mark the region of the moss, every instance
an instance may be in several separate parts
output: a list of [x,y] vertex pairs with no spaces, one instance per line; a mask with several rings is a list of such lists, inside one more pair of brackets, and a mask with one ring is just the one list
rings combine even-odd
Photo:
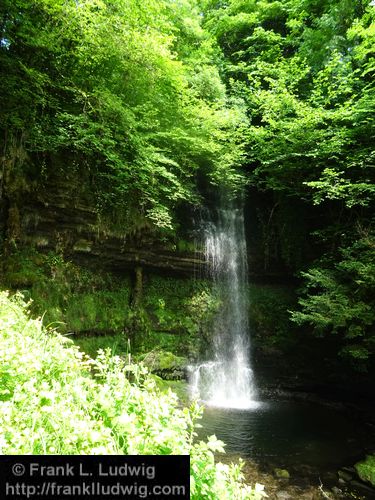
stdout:
[[179,239],[177,242],[176,247],[179,252],[195,252],[196,248],[196,246],[195,242]]
[[142,298],[136,306],[131,304],[131,284],[130,277],[117,278],[111,274],[98,271],[94,273],[65,260],[62,255],[54,252],[43,254],[29,247],[14,253],[6,259],[3,286],[15,290],[22,290],[26,298],[33,300],[31,308],[33,314],[42,317],[45,325],[51,325],[61,333],[83,335],[123,335],[125,340],[131,339],[131,350],[133,354],[148,352],[155,349],[194,359],[203,351],[210,342],[213,320],[219,305],[217,298],[211,293],[211,284],[202,280],[172,278],[149,275],[144,277]]
[[15,244],[20,238],[21,234],[21,230],[20,215],[18,207],[14,205],[9,208],[8,214],[7,227],[7,244]]
[[29,248],[14,253],[6,259],[3,286],[15,290],[22,290],[26,298],[33,301],[31,310],[34,315],[43,316],[44,324],[51,324],[62,333],[75,332],[119,333],[123,332],[125,323],[130,312],[129,306],[130,294],[130,279],[118,279],[108,273],[92,272],[64,260],[61,255],[54,253],[42,254]]
[[274,470],[274,474],[277,479],[279,479],[288,480],[290,477],[288,470],[279,468],[275,468]]
[[151,372],[159,372],[176,370],[180,370],[185,368],[187,364],[187,359],[183,357],[179,356],[167,351],[153,351],[139,356],[139,360],[140,360],[149,368]]
[[368,455],[365,460],[362,461],[355,464],[355,468],[360,478],[364,481],[369,482],[373,486],[375,486],[375,455]]
[[157,348],[169,350],[177,354],[182,354],[192,358],[198,357],[200,352],[205,349],[212,330],[212,322],[219,305],[217,298],[211,293],[211,284],[203,280],[170,278],[154,276],[149,276],[144,287],[144,307],[151,321],[152,326],[149,332],[148,343],[143,346],[145,351]]
[[168,331],[157,331],[151,330],[148,334],[147,344],[148,350],[155,348],[161,349],[166,351],[170,351],[178,353],[184,352],[184,348],[185,340],[187,340],[183,338],[183,333],[180,335],[176,333],[172,333]]
[[154,374],[150,376],[155,380],[158,389],[163,392],[167,392],[170,390],[175,393],[183,404],[188,404],[189,399],[188,388],[187,382],[183,380],[165,380],[158,376]]
[[39,255],[36,251],[30,250],[30,252],[15,251],[5,259],[3,263],[4,269],[4,275],[3,279],[4,285],[13,288],[18,288],[18,289],[32,286],[43,278],[43,272]]

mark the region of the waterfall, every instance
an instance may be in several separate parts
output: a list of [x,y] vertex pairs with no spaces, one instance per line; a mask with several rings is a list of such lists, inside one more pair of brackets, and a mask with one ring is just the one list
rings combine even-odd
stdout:
[[244,224],[243,209],[233,206],[217,210],[217,216],[204,224],[205,256],[210,265],[214,290],[220,298],[221,307],[215,318],[213,336],[213,359],[193,367],[191,371],[190,390],[193,397],[202,399],[207,405],[232,408],[254,408],[260,404],[256,401],[256,391],[251,368],[249,354],[250,349],[249,336],[247,292],[247,256]]

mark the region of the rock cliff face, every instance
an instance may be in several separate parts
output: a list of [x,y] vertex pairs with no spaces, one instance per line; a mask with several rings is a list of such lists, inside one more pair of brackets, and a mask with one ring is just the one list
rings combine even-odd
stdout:
[[[43,165],[36,166],[36,158],[29,159],[21,149],[4,163],[5,167],[0,173],[0,246],[11,247],[21,245],[30,245],[41,251],[59,251],[67,259],[88,267],[104,269],[120,274],[141,267],[146,271],[181,276],[206,276],[207,265],[202,251],[194,249],[194,237],[186,228],[192,226],[189,210],[182,211],[181,224],[187,244],[181,244],[180,240],[163,237],[142,214],[134,210],[123,224],[116,223],[116,214],[110,214],[104,219],[97,207],[98,201],[94,193],[89,171],[85,172],[82,167],[74,169],[71,160],[58,156],[45,160],[49,178],[43,178]],[[308,237],[309,225],[301,206],[286,209],[267,194],[249,190],[245,207],[245,218],[248,247],[249,274],[252,281],[285,282],[291,279],[302,260],[311,259],[313,250]],[[299,213],[299,224],[285,224],[285,220],[296,217]],[[208,204],[213,198],[213,194],[209,192],[205,194]],[[17,174],[17,164],[22,164],[22,175]],[[25,163],[31,166],[25,169]]]
[[170,240],[162,241],[142,215],[132,214],[132,218],[126,228],[117,227],[110,219],[102,220],[97,209],[94,195],[84,190],[78,176],[64,179],[61,175],[56,175],[43,184],[43,188],[18,191],[4,188],[1,206],[1,222],[0,229],[6,246],[30,245],[41,251],[59,251],[68,259],[91,268],[99,268],[121,274],[141,266],[146,271],[185,276],[204,275],[206,266],[203,253],[195,250],[189,251],[176,251],[176,242]]

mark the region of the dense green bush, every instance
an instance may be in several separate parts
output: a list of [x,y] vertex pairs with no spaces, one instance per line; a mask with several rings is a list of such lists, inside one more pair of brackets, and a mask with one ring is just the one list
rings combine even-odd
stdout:
[[95,361],[84,356],[82,352],[67,339],[53,331],[46,331],[39,320],[30,319],[25,311],[25,303],[20,295],[9,297],[8,293],[1,291],[0,296],[0,437],[0,453],[5,454],[191,454],[191,499],[261,499],[264,495],[259,485],[253,489],[243,484],[240,465],[227,466],[215,462],[213,451],[222,450],[222,443],[212,437],[206,442],[195,442],[194,425],[201,412],[195,404],[188,410],[179,408],[176,396],[171,392],[163,393],[157,390],[155,383],[142,366],[131,364],[128,359],[112,356],[110,350],[102,351]]
[[355,242],[339,249],[338,254],[330,258],[326,258],[304,273],[305,283],[302,296],[299,300],[300,310],[292,312],[292,320],[299,324],[307,324],[311,326],[317,335],[332,334],[337,336],[338,349],[340,356],[351,361],[357,369],[365,369],[369,361],[373,361],[375,352],[374,345],[373,327],[375,319],[375,236],[371,233],[361,234]]

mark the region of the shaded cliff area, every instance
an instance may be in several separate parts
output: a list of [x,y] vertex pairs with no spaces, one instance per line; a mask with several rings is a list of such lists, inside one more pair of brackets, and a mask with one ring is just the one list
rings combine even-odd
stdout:
[[15,248],[31,246],[42,252],[54,251],[62,253],[65,258],[93,269],[97,268],[122,274],[140,267],[148,271],[190,276],[204,268],[205,264],[203,255],[194,249],[194,241],[185,244],[191,251],[177,249],[178,245],[183,246],[183,242],[176,242],[176,238],[162,241],[145,217],[134,211],[123,228],[116,226],[116,220],[108,216],[103,220],[99,214],[94,194],[88,190],[87,180],[82,176],[82,172],[78,172],[73,176],[53,175],[46,181],[29,185],[27,189],[21,190],[26,184],[25,180],[13,180],[9,191],[4,181],[1,201],[2,239],[9,254]]

